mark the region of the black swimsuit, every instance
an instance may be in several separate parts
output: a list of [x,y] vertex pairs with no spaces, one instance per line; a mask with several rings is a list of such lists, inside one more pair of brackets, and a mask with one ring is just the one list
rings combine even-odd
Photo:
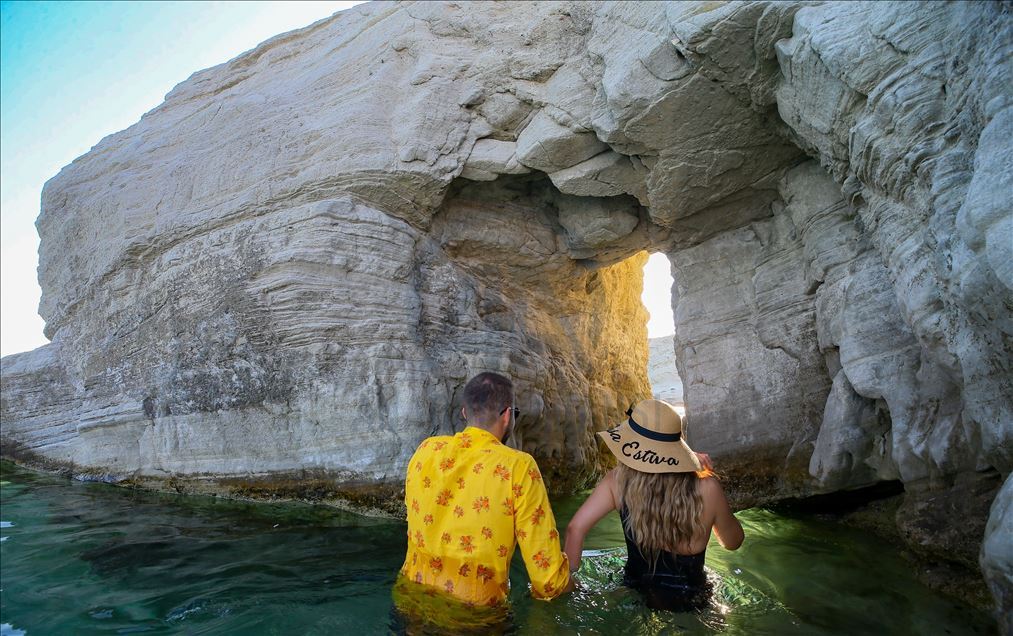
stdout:
[[707,604],[710,594],[710,589],[704,569],[705,550],[695,555],[681,555],[668,552],[661,552],[653,569],[631,537],[631,533],[628,528],[628,518],[627,511],[624,507],[620,512],[628,555],[624,573],[624,584],[641,592],[650,608],[677,611],[690,611],[699,609]]

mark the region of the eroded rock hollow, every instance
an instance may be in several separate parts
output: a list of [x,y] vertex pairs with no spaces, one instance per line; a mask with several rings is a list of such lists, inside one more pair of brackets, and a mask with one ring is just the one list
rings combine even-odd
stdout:
[[[677,355],[693,445],[714,455],[741,505],[900,480],[906,493],[900,528],[912,543],[974,565],[994,496],[1013,465],[1011,141],[1009,5],[997,3],[745,3],[376,3],[362,5],[271,40],[223,65],[196,73],[132,127],[109,136],[46,183],[39,220],[41,307],[51,345],[3,359],[3,455],[101,478],[193,491],[310,497],[390,509],[417,441],[459,427],[460,390],[469,376],[484,369],[506,372],[518,383],[519,446],[533,453],[558,491],[583,484],[606,466],[593,434],[618,420],[629,404],[650,395],[640,269],[648,252],[664,251],[672,261]],[[1006,556],[981,556],[992,581],[1011,576]]]

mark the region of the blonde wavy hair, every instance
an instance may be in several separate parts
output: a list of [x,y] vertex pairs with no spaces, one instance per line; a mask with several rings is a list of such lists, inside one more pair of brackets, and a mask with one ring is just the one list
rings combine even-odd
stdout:
[[670,473],[647,473],[638,471],[619,463],[616,472],[620,508],[626,508],[628,530],[644,558],[654,567],[662,551],[677,553],[677,547],[689,544],[694,536],[703,533],[703,499],[698,487],[702,475],[694,472]]

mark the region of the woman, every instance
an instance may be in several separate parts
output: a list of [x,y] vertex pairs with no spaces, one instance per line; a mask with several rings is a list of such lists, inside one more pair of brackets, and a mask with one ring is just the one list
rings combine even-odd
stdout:
[[682,420],[672,406],[660,400],[644,400],[628,413],[630,419],[600,434],[620,464],[607,474],[574,516],[567,528],[565,550],[573,572],[579,568],[584,539],[591,528],[610,511],[619,510],[628,551],[623,583],[641,591],[651,608],[681,611],[699,608],[708,601],[709,590],[703,568],[705,551],[712,529],[724,549],[736,550],[744,539],[742,527],[732,513],[719,483],[710,470],[709,457],[693,452],[682,437]]

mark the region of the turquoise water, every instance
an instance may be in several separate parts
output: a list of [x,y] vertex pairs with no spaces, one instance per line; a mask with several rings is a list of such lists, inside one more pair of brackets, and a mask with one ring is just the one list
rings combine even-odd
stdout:
[[[0,621],[3,633],[43,636],[63,634],[388,634],[392,625],[390,589],[405,552],[403,522],[366,518],[326,508],[294,504],[270,505],[156,494],[76,482],[24,470],[5,462],[0,465]],[[513,618],[509,633],[524,634],[990,634],[996,631],[988,615],[923,587],[892,548],[867,534],[817,519],[753,509],[737,514],[746,530],[746,544],[736,553],[711,545],[706,562],[717,585],[714,607],[700,615],[657,612],[644,608],[636,594],[619,585],[624,554],[618,517],[611,515],[588,538],[579,591],[558,602],[535,602],[526,597],[524,569],[518,554],[513,566]],[[558,523],[562,528],[583,499],[579,496],[554,502]]]

